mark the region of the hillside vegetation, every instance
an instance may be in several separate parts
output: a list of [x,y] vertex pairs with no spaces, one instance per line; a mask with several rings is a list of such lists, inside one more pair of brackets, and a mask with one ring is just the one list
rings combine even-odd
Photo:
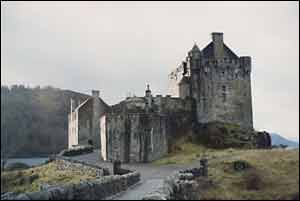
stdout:
[[94,180],[97,175],[96,171],[91,171],[93,170],[87,171],[77,170],[73,168],[72,169],[64,170],[60,169],[56,161],[50,163],[35,167],[23,170],[5,171],[1,171],[1,192],[15,192],[19,193],[28,192],[40,191],[41,185],[58,185],[75,184],[81,182],[79,181]]
[[[278,199],[299,199],[299,149],[290,150],[278,149],[269,150],[257,149],[217,149],[209,149],[201,145],[195,144],[185,139],[180,139],[176,144],[176,148],[167,156],[153,163],[158,165],[169,164],[188,164],[204,156],[208,157],[209,175],[208,179],[199,179],[199,199],[208,200],[224,200],[237,199],[250,200],[265,199],[269,200]],[[244,170],[237,172],[234,168],[234,161],[243,161],[250,166]]]
[[70,110],[70,97],[82,102],[90,96],[66,90],[62,90],[51,87],[46,87],[42,88],[38,87],[34,88],[26,88],[21,85],[13,85],[10,89],[6,86],[1,86],[1,151],[2,155],[14,157],[27,157],[47,155],[61,150],[67,147],[68,137],[68,114]]

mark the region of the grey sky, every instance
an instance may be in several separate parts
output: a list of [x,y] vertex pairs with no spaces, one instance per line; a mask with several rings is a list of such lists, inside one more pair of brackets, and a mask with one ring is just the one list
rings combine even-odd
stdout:
[[299,132],[299,2],[294,2],[1,2],[1,84],[22,84],[32,86],[39,85],[43,86],[48,85],[90,94],[91,89],[100,89],[101,97],[110,104],[116,103],[124,98],[129,91],[141,97],[144,93],[146,83],[149,83],[154,94],[168,94],[168,73],[178,65],[192,47],[195,41],[201,49],[211,41],[210,33],[216,31],[224,33],[224,41],[239,56],[248,55],[252,57],[252,85],[254,120],[255,129],[264,129],[271,132],[277,132],[289,138],[298,138]]

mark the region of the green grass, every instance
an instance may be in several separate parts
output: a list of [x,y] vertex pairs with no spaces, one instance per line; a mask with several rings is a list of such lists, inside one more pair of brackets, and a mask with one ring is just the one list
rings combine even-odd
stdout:
[[196,144],[191,142],[188,142],[186,138],[181,138],[174,144],[172,148],[172,152],[170,153],[166,156],[160,159],[153,162],[153,163],[157,165],[176,164],[188,164],[197,159],[198,159],[207,153],[213,151],[212,149],[209,149],[201,145]]
[[[213,183],[203,181],[203,179],[199,180],[199,199],[210,200],[229,199],[241,199],[245,200],[250,199],[264,199],[268,200],[277,199],[291,199],[299,194],[299,150],[285,150],[279,149],[269,150],[247,149],[209,149],[203,146],[189,142],[185,139],[180,139],[175,145],[173,151],[165,157],[159,160],[152,162],[157,165],[176,164],[189,164],[204,155],[209,159],[208,163],[209,167],[209,175],[208,179]],[[244,171],[238,172],[233,170],[233,162],[238,160],[243,160],[249,163],[251,167]]]
[[16,192],[18,193],[39,191],[41,184],[59,185],[66,184],[73,184],[78,183],[82,180],[91,180],[96,178],[96,172],[91,170],[92,171],[87,171],[83,172],[79,170],[74,169],[64,170],[59,170],[56,162],[52,162],[41,166],[28,169],[24,170],[8,171],[1,171],[1,192]]
[[[290,199],[294,196],[299,194],[299,150],[242,150],[238,151],[233,151],[232,154],[226,154],[217,156],[209,160],[209,178],[213,181],[214,185],[204,191],[202,189],[200,197],[203,199],[253,199]],[[241,172],[237,172],[233,170],[232,165],[235,160],[245,160],[253,167]]]

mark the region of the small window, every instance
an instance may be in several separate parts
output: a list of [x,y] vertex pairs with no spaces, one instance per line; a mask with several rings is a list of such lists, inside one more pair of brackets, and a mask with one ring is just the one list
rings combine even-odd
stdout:
[[223,102],[226,102],[226,87],[224,84],[222,87],[222,98]]
[[226,102],[226,93],[222,93],[222,98],[223,102]]

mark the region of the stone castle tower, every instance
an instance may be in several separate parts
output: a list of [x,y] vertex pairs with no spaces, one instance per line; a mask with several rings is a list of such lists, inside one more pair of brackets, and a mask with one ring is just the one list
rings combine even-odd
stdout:
[[[112,161],[119,160],[126,163],[135,162],[147,162],[156,160],[167,154],[178,138],[190,131],[195,137],[203,139],[213,147],[258,147],[265,148],[271,146],[270,136],[266,133],[256,132],[253,128],[251,84],[251,58],[247,56],[241,57],[237,56],[223,41],[223,33],[212,33],[212,41],[202,50],[195,44],[180,67],[170,74],[170,78],[180,82],[174,86],[178,87],[179,96],[173,97],[169,95],[163,96],[159,94],[155,96],[148,85],[144,95],[139,97],[128,97],[115,105],[107,105],[99,96],[99,91],[93,90],[91,96],[73,109],[73,101],[69,118],[69,148],[78,145],[92,144],[96,148],[101,150],[100,158],[106,161]],[[225,124],[213,124],[217,122],[240,125],[241,126],[234,129],[227,129]]]
[[251,90],[251,57],[245,56],[239,57],[224,44],[223,37],[223,33],[216,33],[212,33],[212,42],[210,43],[201,51],[196,44],[194,46],[183,63],[183,76],[179,84],[179,96],[182,98],[193,97],[196,103],[196,115],[199,123],[205,123],[217,121],[222,122],[234,123],[247,128],[253,128]]

